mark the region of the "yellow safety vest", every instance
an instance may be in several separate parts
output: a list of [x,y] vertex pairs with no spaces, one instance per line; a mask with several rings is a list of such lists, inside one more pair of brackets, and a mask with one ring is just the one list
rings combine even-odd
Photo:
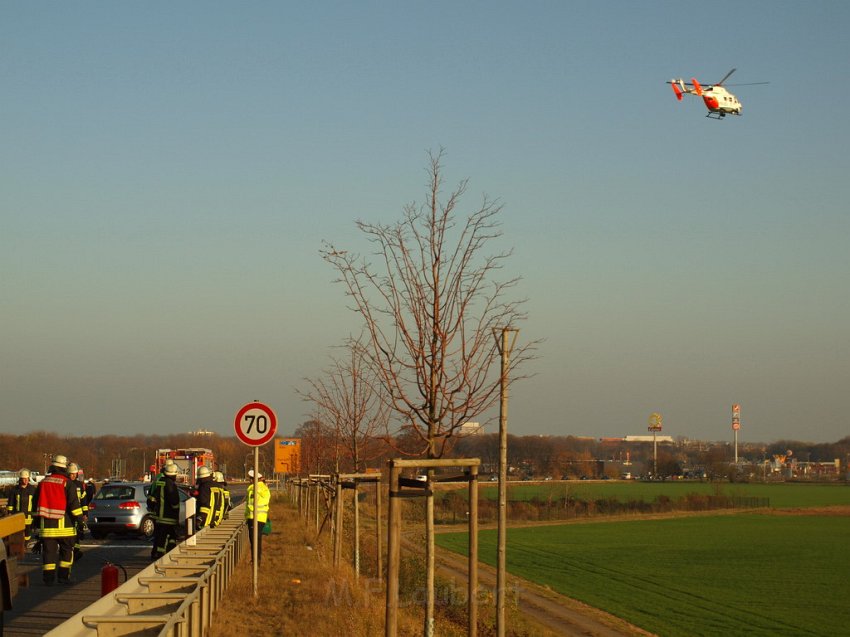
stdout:
[[[267,485],[262,481],[258,483],[256,510],[256,519],[258,523],[265,523],[268,518],[270,498],[270,491]],[[249,484],[247,492],[246,505],[246,520],[254,519],[254,501],[253,484]]]

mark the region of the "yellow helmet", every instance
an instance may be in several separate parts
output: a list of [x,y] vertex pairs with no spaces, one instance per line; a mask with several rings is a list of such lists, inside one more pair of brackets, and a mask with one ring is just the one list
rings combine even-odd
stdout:
[[210,476],[212,472],[208,466],[202,466],[198,468],[197,473],[197,478],[202,478]]
[[31,473],[30,470],[24,468],[19,471],[19,478],[25,478],[29,479],[31,477]]

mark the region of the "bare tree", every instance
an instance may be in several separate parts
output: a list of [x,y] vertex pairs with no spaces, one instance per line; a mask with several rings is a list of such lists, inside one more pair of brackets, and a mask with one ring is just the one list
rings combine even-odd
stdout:
[[339,446],[337,433],[331,426],[324,424],[318,417],[314,417],[297,427],[293,436],[302,440],[302,455],[301,464],[304,471],[309,474],[320,474],[329,472],[333,470],[338,470],[339,454],[338,450]]
[[[463,218],[457,210],[468,185],[465,179],[443,199],[442,152],[429,154],[426,203],[406,205],[401,221],[388,225],[357,221],[357,226],[373,245],[373,262],[327,243],[321,254],[339,273],[353,307],[364,319],[368,345],[365,351],[406,438],[418,440],[418,454],[440,459],[462,425],[473,418],[480,420],[499,398],[501,367],[494,332],[524,320],[523,301],[506,297],[519,280],[513,277],[501,282],[492,279],[512,252],[484,253],[485,246],[502,235],[497,217],[503,206],[485,195],[480,205]],[[434,634],[434,558],[433,495],[426,496],[426,582],[425,635]],[[531,342],[514,350],[507,378],[516,379],[513,370],[529,359],[535,344]]]
[[[481,418],[499,397],[498,356],[492,330],[515,324],[526,317],[521,308],[524,300],[509,300],[506,295],[518,282],[517,277],[500,282],[491,279],[510,255],[510,251],[487,255],[483,252],[487,243],[502,236],[497,217],[503,206],[485,195],[479,207],[460,220],[457,209],[467,187],[466,179],[442,201],[442,151],[437,154],[429,153],[428,192],[424,205],[409,204],[405,207],[402,221],[388,225],[357,221],[357,226],[374,246],[375,264],[357,254],[326,244],[321,256],[337,270],[355,310],[363,316],[367,333],[367,354],[401,427],[410,428],[421,443],[419,454],[432,458],[442,457],[448,443],[463,424],[473,418]],[[516,348],[511,361],[511,372],[530,358],[535,342]]]
[[346,357],[334,358],[330,367],[318,379],[306,379],[311,389],[306,392],[299,392],[307,400],[313,403],[320,420],[334,427],[341,444],[350,459],[353,471],[360,471],[369,451],[375,452],[375,446],[368,443],[375,437],[377,431],[385,431],[389,410],[386,402],[381,400],[374,370],[370,365],[360,339],[352,339],[344,346]]

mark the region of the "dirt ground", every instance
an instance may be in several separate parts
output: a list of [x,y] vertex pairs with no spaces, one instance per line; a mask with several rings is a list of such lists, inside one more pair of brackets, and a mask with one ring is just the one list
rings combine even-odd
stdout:
[[[554,592],[546,588],[520,578],[508,576],[506,601],[510,604],[532,623],[541,626],[554,635],[573,637],[589,636],[600,637],[646,636],[653,635],[605,612]],[[458,560],[456,555],[438,550],[437,565],[439,575],[446,578],[456,579],[465,583],[467,579],[467,566],[465,560]],[[494,591],[496,587],[496,570],[479,562],[479,586]]]
[[842,517],[850,516],[850,506],[844,505],[838,506],[805,508],[783,509],[778,509],[767,511],[766,514],[780,516],[821,516]]

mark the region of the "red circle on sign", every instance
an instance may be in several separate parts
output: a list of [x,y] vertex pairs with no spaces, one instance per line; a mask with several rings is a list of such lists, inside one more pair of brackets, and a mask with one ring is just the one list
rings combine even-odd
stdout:
[[253,402],[245,405],[237,412],[234,423],[236,436],[244,443],[251,446],[261,446],[273,439],[276,433],[277,421],[275,413],[269,406],[259,402]]

